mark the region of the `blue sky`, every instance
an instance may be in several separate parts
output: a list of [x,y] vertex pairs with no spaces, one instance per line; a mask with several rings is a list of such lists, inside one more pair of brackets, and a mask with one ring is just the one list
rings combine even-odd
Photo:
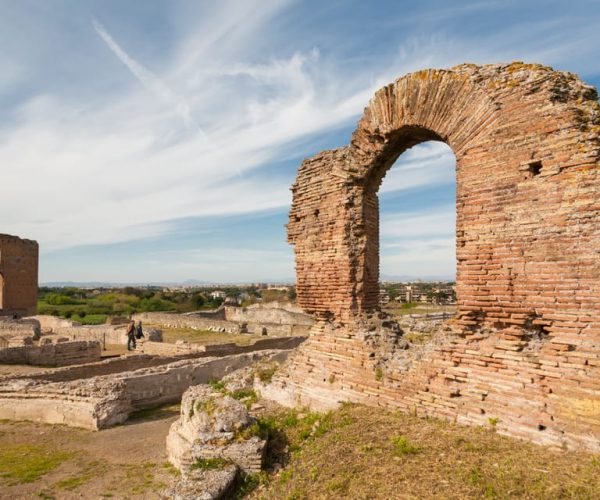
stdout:
[[[285,225],[291,197],[289,189],[301,160],[321,150],[345,145],[373,91],[407,72],[430,67],[449,67],[463,62],[484,63],[526,60],[577,73],[590,84],[600,85],[600,1],[331,1],[134,1],[0,0],[0,232],[36,239],[41,245],[40,280],[145,282],[196,279],[214,282],[266,281],[293,278],[293,252],[286,242]],[[445,144],[427,143],[406,152],[387,175],[381,190],[381,246],[382,276],[452,276],[454,272],[454,156]]]

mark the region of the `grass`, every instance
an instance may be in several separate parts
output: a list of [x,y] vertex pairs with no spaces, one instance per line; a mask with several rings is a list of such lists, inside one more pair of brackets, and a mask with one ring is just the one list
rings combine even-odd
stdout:
[[591,499],[600,497],[600,457],[585,453],[563,452],[534,445],[499,435],[490,427],[465,427],[434,419],[429,419],[356,405],[346,405],[328,414],[303,413],[291,410],[281,410],[261,418],[268,423],[271,442],[267,451],[267,462],[284,464],[283,469],[268,476],[249,498],[362,498],[379,499],[398,498],[400,492],[411,498],[576,498]]
[[404,436],[392,437],[391,441],[394,447],[394,452],[397,456],[408,455],[416,454],[420,452],[420,448],[410,443],[408,439]]
[[[209,383],[210,387],[215,391],[231,397],[234,399],[242,401],[248,409],[255,403],[259,400],[258,395],[253,389],[248,388],[244,389],[240,389],[233,391],[228,390],[225,382],[218,380],[210,380]],[[201,408],[198,405],[197,408]]]
[[195,343],[203,345],[210,344],[233,343],[240,345],[248,345],[263,337],[259,335],[251,334],[236,334],[224,332],[214,332],[206,330],[197,330],[190,328],[175,328],[159,325],[147,324],[144,328],[157,328],[163,331],[163,342],[174,343],[179,340],[183,340],[191,343]]
[[0,449],[0,478],[7,479],[9,484],[30,483],[36,481],[41,477],[57,468],[59,465],[73,457],[73,453],[65,451],[58,451],[42,446],[36,445],[20,444],[18,445],[3,445]]
[[108,315],[104,314],[88,314],[83,317],[76,314],[70,316],[72,320],[80,323],[84,325],[98,325],[106,323]]
[[209,470],[220,469],[231,463],[229,460],[221,458],[207,458],[209,459],[198,458],[191,466],[192,469],[205,470]]
[[261,382],[267,384],[271,383],[273,377],[278,367],[275,365],[272,366],[259,368],[256,373],[256,374]]
[[382,307],[383,311],[394,316],[399,316],[411,314],[430,314],[443,312],[452,313],[456,311],[456,307],[447,305],[438,305],[422,303],[404,303],[390,302]]
[[258,401],[258,395],[254,390],[250,389],[240,389],[230,392],[229,394],[231,397],[244,403],[248,410],[255,403]]
[[88,474],[73,476],[57,482],[55,486],[61,489],[72,490],[84,484],[88,481],[93,477],[91,473]]

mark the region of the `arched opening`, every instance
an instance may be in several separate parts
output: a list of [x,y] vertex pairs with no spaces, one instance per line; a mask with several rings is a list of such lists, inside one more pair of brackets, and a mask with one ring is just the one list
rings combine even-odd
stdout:
[[[408,281],[445,275],[446,281],[454,281],[456,274],[456,160],[453,150],[438,134],[424,127],[404,126],[393,132],[369,170],[365,182],[365,284],[366,310],[380,309],[382,296],[381,284],[387,273],[397,278],[392,281]],[[431,224],[444,225],[446,263],[445,272],[438,262],[436,272],[424,272],[427,261],[415,246],[415,237],[410,235],[410,228],[422,236],[428,225],[432,236],[437,236]],[[412,270],[407,260],[393,269],[381,266],[381,249],[385,250],[383,263],[389,263],[387,258],[396,255],[396,265],[402,258],[401,245],[413,251]],[[442,201],[444,207],[436,207],[446,215],[432,213],[432,186],[440,187],[446,196]],[[385,236],[390,231],[396,233],[396,253],[386,251],[386,244],[390,245]],[[411,220],[410,215],[415,212],[422,214],[421,220]],[[424,291],[426,300],[430,290],[418,289],[419,300]],[[445,253],[438,240],[438,253]],[[423,193],[429,193],[430,198],[423,198]],[[390,229],[394,223],[397,229]],[[414,269],[416,262],[420,267]]]
[[379,203],[379,308],[394,315],[408,313],[453,312],[454,294],[454,285],[456,274],[456,158],[451,148],[443,141],[426,141],[412,147],[399,156],[385,174],[377,194]]

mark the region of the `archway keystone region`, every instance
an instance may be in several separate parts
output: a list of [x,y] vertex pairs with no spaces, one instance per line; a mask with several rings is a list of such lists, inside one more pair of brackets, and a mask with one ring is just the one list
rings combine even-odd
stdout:
[[[347,147],[323,152],[302,162],[295,184],[287,236],[296,253],[298,304],[320,319],[309,340],[300,349],[279,381],[285,383],[286,400],[328,407],[343,399],[390,406],[482,425],[492,417],[502,432],[542,442],[565,443],[600,450],[600,159],[600,110],[597,92],[574,75],[539,65],[518,63],[479,66],[465,64],[446,70],[426,70],[406,75],[375,93]],[[379,263],[379,204],[377,194],[382,179],[397,157],[409,148],[430,139],[448,143],[456,157],[456,240],[458,312],[450,327],[425,353],[402,355],[411,362],[399,362],[397,339],[384,342],[372,324],[378,317]]]

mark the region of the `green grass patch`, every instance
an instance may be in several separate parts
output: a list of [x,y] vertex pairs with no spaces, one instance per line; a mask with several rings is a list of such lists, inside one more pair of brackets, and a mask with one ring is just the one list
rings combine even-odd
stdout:
[[217,409],[216,401],[212,398],[208,398],[208,399],[196,402],[195,405],[196,410],[205,412],[211,417]]
[[74,489],[84,484],[90,480],[94,476],[91,474],[83,474],[85,475],[73,476],[57,482],[55,486],[61,489],[69,490],[69,491]]
[[83,317],[76,314],[70,316],[72,320],[80,323],[84,325],[98,325],[106,323],[108,315],[104,314],[87,314]]
[[267,481],[267,474],[263,472],[255,474],[248,474],[241,472],[236,480],[234,487],[234,492],[232,495],[235,500],[242,499],[246,497],[262,484]]
[[207,470],[221,469],[231,463],[229,460],[221,458],[207,458],[209,459],[198,458],[191,466],[192,469]]
[[414,445],[404,436],[396,436],[391,439],[394,448],[394,452],[397,456],[417,454],[421,451],[419,447]]
[[258,401],[258,395],[254,390],[250,389],[241,389],[228,393],[232,398],[243,401],[247,408],[249,409],[252,405]]
[[180,470],[175,467],[174,465],[169,462],[164,462],[163,464],[163,468],[170,474],[176,477],[180,476],[181,474]]
[[273,377],[277,370],[277,366],[273,366],[269,367],[265,367],[259,368],[256,372],[256,374],[261,382],[265,384],[269,384],[272,380]]
[[221,380],[210,380],[209,383],[210,387],[214,390],[218,392],[224,393],[228,393],[227,392],[226,384]]
[[57,468],[62,463],[74,457],[74,452],[52,450],[42,446],[20,444],[22,445],[5,445],[0,448],[0,477],[4,479],[8,480],[9,484],[31,483],[37,480],[41,477]]

